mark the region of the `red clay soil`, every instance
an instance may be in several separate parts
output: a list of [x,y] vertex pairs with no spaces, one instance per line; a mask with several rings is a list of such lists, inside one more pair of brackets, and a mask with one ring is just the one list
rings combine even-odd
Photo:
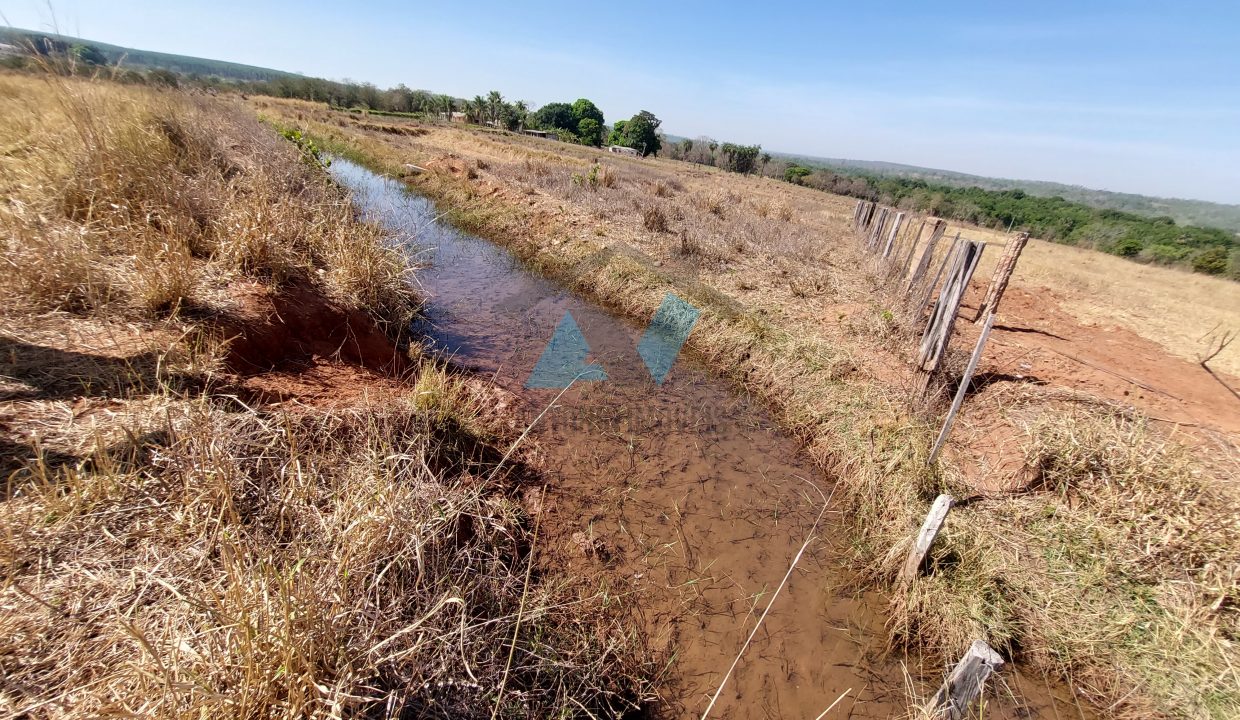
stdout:
[[[1059,299],[1050,290],[1009,287],[1003,298],[993,330],[948,451],[970,475],[981,492],[1011,490],[1023,484],[1024,453],[1020,443],[1024,435],[1004,414],[1002,391],[1013,383],[1031,383],[1052,390],[1080,392],[1097,399],[1133,408],[1175,432],[1181,441],[1203,448],[1235,445],[1240,437],[1240,399],[1231,388],[1240,387],[1238,380],[1221,373],[1216,377],[1198,365],[1172,355],[1156,344],[1124,328],[1082,323],[1059,307]],[[986,284],[974,281],[957,325],[955,347],[972,349],[981,327],[970,322]]]
[[361,311],[345,309],[329,300],[313,287],[302,283],[285,284],[276,292],[259,283],[239,283],[229,290],[235,306],[216,322],[230,343],[225,365],[230,371],[245,376],[309,363],[315,358],[324,358],[373,370],[386,375],[399,375],[408,369],[408,361],[392,341],[378,329],[373,320]]
[[224,365],[234,376],[233,385],[246,400],[267,404],[276,403],[317,407],[343,407],[393,397],[408,391],[409,360],[365,313],[340,307],[310,285],[290,283],[275,290],[262,284],[245,282],[229,288],[234,306],[215,322],[229,343]]

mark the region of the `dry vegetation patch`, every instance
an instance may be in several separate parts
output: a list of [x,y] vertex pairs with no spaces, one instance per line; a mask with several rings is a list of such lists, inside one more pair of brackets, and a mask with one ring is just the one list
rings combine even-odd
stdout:
[[584,578],[566,579],[531,562],[538,524],[521,503],[523,487],[540,479],[521,452],[502,460],[516,436],[491,388],[411,357],[396,365],[369,362],[368,345],[393,353],[417,307],[409,259],[355,214],[347,195],[327,180],[309,145],[288,143],[229,101],[70,79],[2,75],[0,84],[0,185],[6,193],[0,212],[6,270],[0,278],[0,443],[6,495],[0,501],[0,712],[22,717],[341,717],[406,713],[418,717],[545,717],[571,713],[618,714],[646,702],[648,667],[618,603]]

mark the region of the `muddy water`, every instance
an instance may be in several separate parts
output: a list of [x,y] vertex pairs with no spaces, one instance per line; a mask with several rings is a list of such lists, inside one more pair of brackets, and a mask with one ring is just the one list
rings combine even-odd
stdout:
[[[429,299],[427,319],[420,329],[442,354],[489,376],[521,397],[530,420],[549,407],[533,434],[546,454],[554,487],[548,490],[560,530],[548,539],[568,556],[611,567],[618,591],[638,593],[654,647],[674,650],[673,677],[662,690],[670,717],[700,717],[807,538],[809,545],[714,705],[711,718],[816,718],[839,699],[827,717],[882,718],[904,715],[907,705],[905,672],[897,658],[883,657],[882,599],[851,591],[839,559],[847,537],[838,513],[821,514],[832,484],[799,455],[797,445],[779,431],[764,410],[711,377],[710,371],[683,354],[661,386],[656,384],[635,350],[644,329],[594,306],[529,271],[504,250],[435,221],[435,206],[397,184],[339,159],[331,169],[365,211],[402,238],[416,237],[420,260],[430,265],[417,276]],[[566,391],[524,388],[532,370],[566,312],[570,314],[590,347],[589,360],[602,366],[608,380],[577,383]],[[1077,717],[1075,706],[1048,701],[1049,694],[1020,679],[989,717]]]

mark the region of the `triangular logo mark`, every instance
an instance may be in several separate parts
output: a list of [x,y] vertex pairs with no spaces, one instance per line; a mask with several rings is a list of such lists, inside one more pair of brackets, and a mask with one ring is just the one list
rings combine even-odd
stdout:
[[661,385],[672,367],[683,345],[688,338],[700,314],[697,308],[673,294],[668,292],[657,310],[650,325],[639,342],[637,349],[639,354],[657,385]]
[[567,311],[524,385],[527,389],[544,388],[566,388],[575,381],[601,381],[609,379],[600,364],[587,364],[586,359],[590,351],[588,344],[571,314]]

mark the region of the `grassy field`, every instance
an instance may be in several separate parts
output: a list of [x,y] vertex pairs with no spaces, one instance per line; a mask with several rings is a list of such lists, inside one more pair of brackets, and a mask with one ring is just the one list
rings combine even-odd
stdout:
[[[644,321],[670,289],[704,310],[689,345],[702,357],[770,405],[815,460],[841,478],[836,495],[855,522],[855,560],[867,580],[890,591],[892,638],[947,661],[980,636],[1017,661],[1064,678],[1109,717],[1233,717],[1240,709],[1237,647],[1240,555],[1236,437],[1215,432],[1216,452],[1195,453],[1194,439],[1146,420],[1139,404],[1125,404],[1061,385],[1009,381],[968,404],[990,403],[1006,434],[990,436],[989,448],[1019,455],[1021,484],[1003,493],[979,493],[957,453],[929,468],[925,461],[944,406],[913,400],[908,354],[919,320],[851,238],[852,201],[781,183],[666,161],[619,158],[586,148],[481,130],[390,120],[381,126],[307,103],[255,99],[255,110],[281,125],[303,129],[326,147],[408,181],[413,188],[437,200],[456,224],[501,243],[544,273],[604,304]],[[1014,284],[1075,315],[1125,324],[1168,349],[1167,359],[1193,355],[1192,335],[1212,324],[1238,321],[1234,285],[1092,255],[1084,259],[1072,248],[1034,243]],[[908,588],[892,588],[895,571],[932,499],[941,490],[971,500],[952,512],[927,574]],[[1184,322],[1158,320],[1160,307],[1183,309]],[[1216,359],[1215,367],[1235,369],[1237,347]],[[963,364],[959,352],[950,360],[947,385]]]
[[[0,279],[0,459],[6,484],[0,515],[0,715],[31,718],[94,717],[556,717],[616,714],[647,702],[652,671],[616,597],[604,597],[589,578],[568,578],[533,563],[539,515],[520,490],[544,482],[520,449],[508,456],[519,430],[494,411],[497,390],[418,357],[402,336],[418,306],[407,256],[388,247],[380,229],[363,223],[313,158],[231,101],[62,78],[0,75],[0,216],[6,269]],[[318,345],[312,331],[330,330]]]

